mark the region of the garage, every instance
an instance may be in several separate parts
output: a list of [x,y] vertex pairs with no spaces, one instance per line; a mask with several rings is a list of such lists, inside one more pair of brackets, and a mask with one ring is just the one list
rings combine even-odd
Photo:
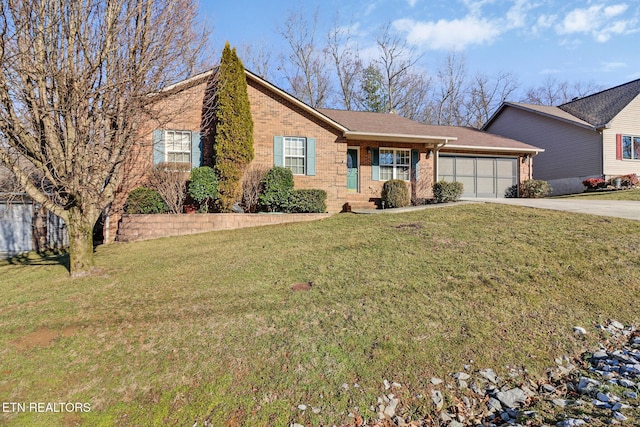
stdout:
[[518,183],[518,157],[497,157],[450,155],[440,154],[438,164],[438,178],[450,182],[457,181],[463,183],[463,197],[482,198],[504,198],[506,190]]

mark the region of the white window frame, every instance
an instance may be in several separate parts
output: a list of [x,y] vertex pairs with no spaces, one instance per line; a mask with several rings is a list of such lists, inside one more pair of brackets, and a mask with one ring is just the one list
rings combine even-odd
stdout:
[[[293,175],[306,175],[307,161],[307,141],[305,137],[283,136],[283,165],[292,171]],[[287,154],[287,146],[295,141],[296,142],[302,142],[302,154]],[[302,172],[297,171],[299,170],[294,171],[293,167],[289,162],[289,166],[287,163],[287,159],[302,159]]]
[[[192,151],[193,135],[191,131],[179,130],[165,130],[164,133],[165,162],[170,163],[192,163]],[[171,150],[169,147],[169,136],[171,133],[174,138],[172,141],[175,139],[175,135],[188,135],[188,146],[186,151],[184,146],[180,147],[182,149],[175,149],[175,142]],[[170,154],[177,154],[184,155],[185,153],[188,154],[188,161],[173,161],[169,159]]]
[[[390,179],[401,179],[405,181],[410,181],[411,177],[411,149],[382,147],[379,150],[378,159],[379,157],[380,181],[386,181]],[[397,153],[402,152],[406,153],[408,162],[405,164],[397,164]],[[383,163],[383,151],[388,151],[392,152],[392,156],[393,160],[392,163]],[[383,172],[384,168],[391,168],[392,172],[392,178],[383,177]],[[404,168],[405,166],[407,169],[407,173],[406,178],[399,178],[399,168]]]
[[[631,160],[636,161],[640,160],[640,149],[638,153],[634,150],[635,140],[640,148],[640,136],[629,135],[624,133],[621,137],[621,142],[622,160]],[[630,147],[631,152],[629,157],[625,157],[625,138],[629,138],[631,146]]]

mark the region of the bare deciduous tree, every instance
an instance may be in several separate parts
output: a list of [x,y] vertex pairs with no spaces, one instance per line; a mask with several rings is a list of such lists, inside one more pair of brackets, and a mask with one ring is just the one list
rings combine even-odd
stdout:
[[601,90],[601,87],[593,82],[579,82],[572,83],[565,81],[560,81],[553,77],[548,76],[540,86],[528,89],[524,98],[523,102],[540,105],[557,106],[571,101],[576,98],[583,97]]
[[397,111],[403,107],[410,93],[407,93],[408,83],[420,77],[412,72],[413,67],[420,59],[411,48],[408,47],[406,41],[402,40],[399,35],[391,31],[391,26],[388,24],[383,27],[376,41],[380,52],[380,56],[376,61],[379,66],[383,76],[383,83],[387,99],[387,111],[392,112]]
[[318,14],[316,10],[311,22],[303,15],[292,13],[279,31],[290,46],[290,53],[282,58],[281,66],[293,95],[309,105],[315,108],[324,106],[328,96],[331,84],[325,52],[317,47],[315,39],[318,21]]
[[329,31],[327,39],[327,49],[333,61],[338,82],[339,88],[338,95],[341,103],[346,110],[355,110],[357,105],[358,80],[363,70],[362,64],[359,58],[357,47],[353,45],[350,29],[339,25],[338,21],[339,17],[336,15],[333,28]]
[[245,45],[241,47],[241,58],[245,66],[245,68],[262,78],[266,80],[273,80],[271,76],[271,72],[273,65],[274,57],[274,53],[271,45],[265,42],[261,42],[255,45]]
[[453,126],[459,125],[465,122],[465,101],[466,67],[464,57],[458,55],[454,52],[450,52],[437,73],[437,93],[434,99],[435,120],[433,124]]
[[[65,220],[69,231],[70,273],[75,276],[90,271],[94,265],[92,230],[102,211],[112,200],[122,177],[123,163],[131,146],[137,138],[136,125],[150,109],[151,94],[191,73],[207,34],[197,22],[197,5],[191,0],[88,0],[80,2],[73,0],[0,0],[0,137],[4,143],[0,147],[0,161],[14,173],[20,185],[31,198]],[[38,174],[24,172],[36,169]]]
[[505,72],[501,72],[494,77],[479,73],[475,75],[469,84],[468,95],[466,110],[468,115],[466,125],[479,129],[488,121],[494,111],[517,90],[518,86],[517,80],[513,74]]

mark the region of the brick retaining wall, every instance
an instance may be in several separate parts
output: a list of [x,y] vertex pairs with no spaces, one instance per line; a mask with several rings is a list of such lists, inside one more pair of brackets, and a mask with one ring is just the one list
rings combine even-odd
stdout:
[[120,221],[115,241],[122,242],[127,242],[145,240],[163,237],[185,235],[220,230],[224,230],[294,222],[312,221],[329,217],[332,214],[323,213],[319,214],[165,214],[137,215],[124,214]]

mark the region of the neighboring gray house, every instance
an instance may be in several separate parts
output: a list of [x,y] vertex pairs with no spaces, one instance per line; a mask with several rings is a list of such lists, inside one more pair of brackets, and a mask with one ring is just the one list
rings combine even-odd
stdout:
[[640,79],[553,107],[511,102],[504,102],[482,129],[488,132],[514,139],[545,149],[536,158],[536,166],[533,172],[534,179],[546,180],[554,187],[554,194],[564,194],[584,191],[582,181],[589,177],[601,177],[605,179],[621,175],[633,173],[640,175]]

